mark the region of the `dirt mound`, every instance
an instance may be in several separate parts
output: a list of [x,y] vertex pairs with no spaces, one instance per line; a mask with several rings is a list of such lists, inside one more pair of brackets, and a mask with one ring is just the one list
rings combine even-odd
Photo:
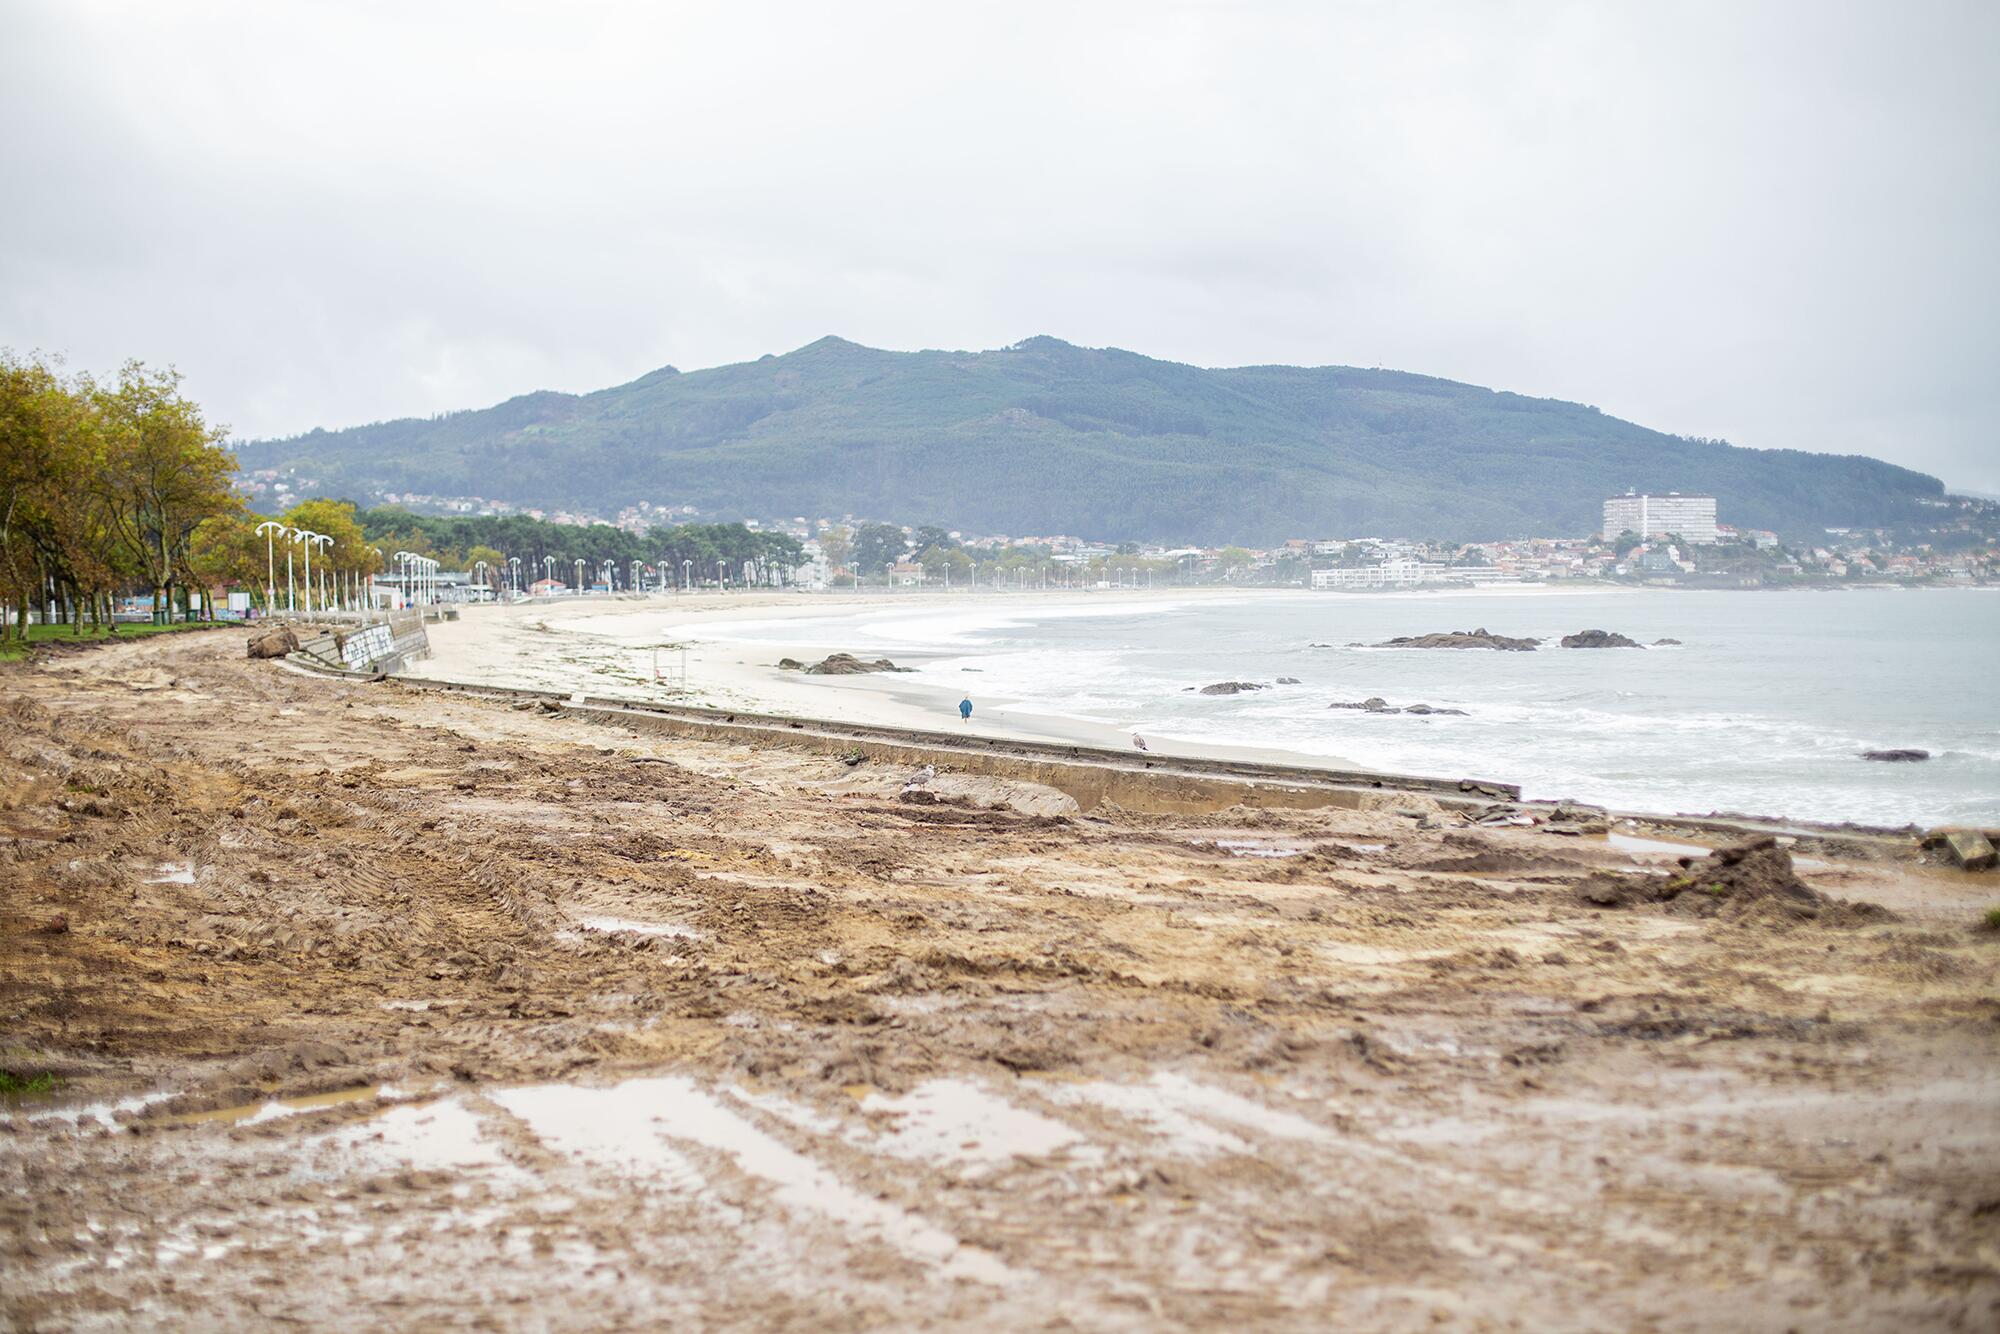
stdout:
[[1681,858],[1681,873],[1670,878],[1602,872],[1587,879],[1577,891],[1581,901],[1601,907],[1624,907],[1658,902],[1677,912],[1739,920],[1810,920],[1826,926],[1846,927],[1896,920],[1895,915],[1878,905],[1836,899],[1816,891],[1797,877],[1790,854],[1777,845],[1775,838],[1767,837],[1717,851],[1703,858]]

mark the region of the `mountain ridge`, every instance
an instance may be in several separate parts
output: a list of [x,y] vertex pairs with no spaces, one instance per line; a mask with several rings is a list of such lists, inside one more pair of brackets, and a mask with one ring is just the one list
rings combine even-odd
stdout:
[[479,496],[525,506],[613,511],[636,500],[695,505],[705,513],[768,518],[847,514],[1007,533],[1069,532],[1110,539],[1268,542],[1295,535],[1378,533],[1471,540],[1594,531],[1602,497],[1632,488],[1717,494],[1722,522],[1782,530],[1895,522],[1944,492],[1938,479],[1874,459],[1744,447],[1664,434],[1581,405],[1396,370],[1268,365],[1208,369],[1038,335],[992,351],[885,351],[828,335],[789,352],[692,372],[662,366],[627,383],[579,394],[542,390],[428,419],[409,418],[239,445],[245,467],[294,467],[359,498],[390,492]]

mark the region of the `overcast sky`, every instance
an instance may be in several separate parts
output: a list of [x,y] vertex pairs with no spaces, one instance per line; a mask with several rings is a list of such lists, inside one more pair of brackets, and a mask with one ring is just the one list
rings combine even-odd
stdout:
[[246,438],[487,404],[535,388],[603,388],[669,362],[688,370],[788,350],[829,332],[881,348],[994,348],[1037,333],[1191,362],[1380,365],[1583,402],[1660,429],[1759,446],[1876,454],[1988,493],[2000,489],[2000,2],[1766,3],[857,4],[104,4],[0,0],[0,345],[63,353],[76,368],[109,369],[128,356],[178,365],[209,414]]

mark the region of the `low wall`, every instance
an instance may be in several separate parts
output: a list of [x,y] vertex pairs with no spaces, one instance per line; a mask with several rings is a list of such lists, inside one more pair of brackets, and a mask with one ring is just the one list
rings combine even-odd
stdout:
[[415,611],[398,611],[356,630],[330,632],[302,641],[299,654],[315,666],[369,674],[401,671],[412,661],[430,656],[430,648],[423,615]]

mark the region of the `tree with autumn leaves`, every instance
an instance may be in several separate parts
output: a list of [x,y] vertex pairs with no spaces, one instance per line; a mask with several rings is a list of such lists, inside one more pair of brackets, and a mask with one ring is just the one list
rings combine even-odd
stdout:
[[25,639],[29,607],[64,608],[79,632],[86,617],[99,625],[110,624],[112,599],[121,589],[151,592],[156,619],[171,619],[177,599],[189,616],[214,582],[244,577],[250,519],[230,487],[236,460],[222,445],[224,430],[206,423],[199,408],[180,393],[180,375],[128,362],[111,381],[63,373],[58,363],[0,352],[0,597],[15,614],[0,633]]

